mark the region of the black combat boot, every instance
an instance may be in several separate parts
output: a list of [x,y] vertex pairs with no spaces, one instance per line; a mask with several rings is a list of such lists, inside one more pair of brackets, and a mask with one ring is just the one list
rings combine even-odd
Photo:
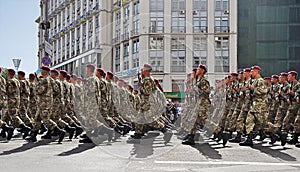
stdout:
[[52,130],[48,129],[45,135],[41,136],[42,139],[52,139],[52,134],[51,136]]
[[288,133],[286,132],[281,132],[280,138],[281,142],[281,146],[283,146],[287,143],[287,139]]
[[58,134],[59,137],[58,142],[59,143],[61,143],[65,135],[66,131],[62,129],[61,129],[57,126],[56,125],[53,131],[53,132]]
[[67,124],[65,128],[66,132],[70,133],[69,134],[69,138],[71,141],[72,137],[73,139],[74,133],[76,129],[75,127],[71,127],[68,125]]
[[242,134],[239,132],[237,132],[237,134],[235,138],[233,139],[229,139],[229,142],[234,143],[240,143],[241,142],[241,138]]
[[254,136],[254,133],[250,133],[247,138],[244,142],[240,142],[239,145],[242,146],[253,146],[253,141],[252,140]]
[[221,136],[222,136],[223,143],[222,143],[224,147],[226,145],[230,137],[230,132],[227,131],[223,131]]
[[124,126],[118,125],[118,123],[114,129],[115,131],[122,135],[124,135]]
[[298,143],[298,137],[300,134],[298,133],[294,133],[291,140],[287,141],[288,144],[294,144]]
[[37,137],[38,131],[32,131],[30,136],[24,139],[30,142],[36,142],[37,141]]
[[271,141],[270,143],[269,141],[269,144],[273,144],[277,141],[278,137],[277,135],[272,132],[269,133],[269,134]]
[[70,125],[72,126],[70,127],[75,127],[76,129],[75,135],[74,138],[78,138],[76,137],[83,133],[83,131],[84,131],[82,127],[74,123]]
[[43,123],[42,122],[41,127],[39,133],[40,134],[44,134],[47,130],[47,128],[45,124]]
[[140,141],[142,138],[142,134],[133,133],[135,134],[133,135],[132,136],[128,138],[127,143],[135,144],[136,143],[140,143]]
[[[11,126],[9,126],[5,124],[3,124],[1,128],[2,128],[2,130],[4,133],[7,132],[7,137],[6,138],[8,139],[6,140],[11,140],[12,137],[14,132],[14,128]],[[6,134],[4,135],[6,136]]]
[[266,135],[264,131],[260,130],[258,135],[261,137],[257,140],[259,141],[263,141],[266,137]]
[[182,143],[182,144],[187,145],[195,145],[194,136],[195,135],[189,134],[187,139],[185,139]]
[[20,127],[19,132],[23,133],[23,139],[25,139],[28,135],[31,130],[32,129],[24,124],[20,124],[19,127],[19,129]]
[[30,128],[30,129],[31,130],[28,132],[24,132],[23,136],[22,136],[24,140],[28,135],[31,135],[31,132],[30,134],[31,131],[32,128],[33,130],[33,126],[32,123],[28,123],[30,124],[25,125]]

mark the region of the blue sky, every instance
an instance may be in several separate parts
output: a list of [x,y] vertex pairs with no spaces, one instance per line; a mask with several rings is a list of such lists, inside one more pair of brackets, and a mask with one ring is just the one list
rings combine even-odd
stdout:
[[18,58],[22,59],[19,70],[25,71],[27,77],[29,72],[34,72],[37,68],[38,59],[37,54],[38,44],[38,40],[37,36],[38,32],[38,24],[34,22],[38,17],[40,12],[39,5],[39,0],[0,0],[0,62],[0,66],[8,68],[14,68],[12,60],[14,58]]

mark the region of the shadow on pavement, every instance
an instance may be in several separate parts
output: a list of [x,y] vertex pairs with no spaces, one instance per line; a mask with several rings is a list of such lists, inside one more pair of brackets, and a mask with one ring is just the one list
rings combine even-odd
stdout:
[[[258,150],[263,153],[267,154],[275,158],[279,158],[286,161],[296,161],[297,159],[295,157],[291,156],[286,153],[282,152],[281,151],[277,149],[278,150],[274,150],[267,146],[263,146],[260,144],[256,145],[255,145],[251,148]],[[288,148],[283,148],[283,150],[287,149]]]
[[206,157],[210,159],[222,159],[222,155],[217,151],[208,144],[210,143],[197,143],[194,145],[190,147],[192,147],[198,150],[199,152],[200,153]]
[[53,139],[49,140],[41,140],[37,142],[34,143],[30,142],[24,144],[20,147],[7,151],[3,151],[0,155],[1,156],[5,155],[9,155],[15,153],[23,152],[34,148],[40,146],[45,146],[49,144],[51,142],[55,140],[56,139]]
[[133,156],[135,155],[135,158],[147,158],[149,156],[153,155],[154,150],[153,147],[153,143],[155,139],[155,137],[147,137],[149,138],[144,139],[146,138],[141,139],[140,143],[134,143],[133,145],[133,149],[132,149],[130,154]]
[[63,152],[57,155],[58,156],[69,156],[74,154],[78,154],[93,148],[97,146],[93,143],[85,143],[83,144],[79,144],[78,147],[75,148],[65,152]]

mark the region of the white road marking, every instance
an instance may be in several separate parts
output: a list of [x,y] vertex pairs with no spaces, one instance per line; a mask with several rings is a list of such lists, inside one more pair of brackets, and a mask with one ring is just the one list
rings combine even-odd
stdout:
[[178,164],[182,165],[180,164],[201,165],[249,165],[266,166],[295,166],[300,167],[300,164],[298,163],[286,163],[266,162],[247,162],[241,161],[243,162],[231,161],[208,161],[204,162],[192,161],[154,161],[154,163],[159,164]]

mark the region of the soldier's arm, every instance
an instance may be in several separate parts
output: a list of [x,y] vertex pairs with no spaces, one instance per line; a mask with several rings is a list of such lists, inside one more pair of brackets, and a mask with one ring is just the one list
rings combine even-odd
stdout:
[[151,79],[145,79],[141,88],[140,89],[141,93],[143,93],[145,95],[150,95],[151,91],[152,91],[153,83],[152,84]]
[[201,81],[198,85],[198,93],[201,95],[199,96],[203,95],[207,95],[206,96],[210,94],[210,87],[209,83],[205,80],[206,81]]
[[44,78],[42,78],[39,83],[38,82],[36,89],[37,87],[36,92],[37,93],[35,94],[40,95],[44,94],[47,88],[48,88],[48,84],[46,79]]
[[261,79],[259,82],[258,80],[257,87],[254,88],[254,94],[259,95],[267,94],[267,88],[265,84],[265,81],[264,83]]

